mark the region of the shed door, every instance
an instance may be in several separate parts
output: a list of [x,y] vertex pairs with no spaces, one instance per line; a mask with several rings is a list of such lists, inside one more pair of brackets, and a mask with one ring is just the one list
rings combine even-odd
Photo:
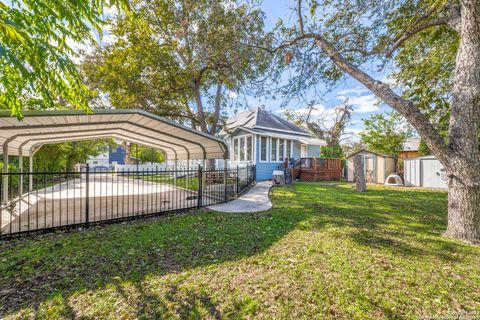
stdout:
[[429,188],[446,188],[446,184],[444,180],[443,181],[444,174],[442,170],[442,167],[439,161],[435,159],[423,159],[420,161],[421,169],[421,186]]

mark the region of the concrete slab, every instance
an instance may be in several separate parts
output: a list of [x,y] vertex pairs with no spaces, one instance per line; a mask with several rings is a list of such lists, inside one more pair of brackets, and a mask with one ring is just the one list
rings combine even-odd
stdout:
[[226,203],[209,206],[207,208],[211,210],[222,212],[254,212],[265,211],[271,208],[272,204],[269,197],[269,191],[272,186],[272,181],[264,181],[258,183],[245,194],[239,198],[235,200]]

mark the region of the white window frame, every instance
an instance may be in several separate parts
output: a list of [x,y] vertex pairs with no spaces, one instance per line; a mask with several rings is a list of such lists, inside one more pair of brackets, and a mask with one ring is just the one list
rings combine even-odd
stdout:
[[[236,163],[240,163],[249,162],[254,163],[255,161],[255,140],[253,135],[251,134],[244,134],[246,135],[242,135],[236,136],[231,138],[232,144],[231,142],[232,148],[232,162]],[[252,141],[252,149],[251,151],[252,159],[247,159],[247,137],[251,137]],[[240,139],[243,138],[244,140],[244,153],[245,159],[243,160],[240,159]],[[235,140],[238,140],[238,148],[236,158],[237,156],[237,160],[235,160],[234,150]]]
[[[287,150],[290,149],[290,153],[288,155],[288,159],[293,158],[292,153],[293,155],[293,141],[288,139],[285,139],[286,144],[285,149],[285,153],[287,153]],[[289,148],[287,148],[287,146],[288,144]]]
[[[276,163],[282,163],[286,157],[287,158],[289,159],[293,157],[293,140],[288,139],[284,138],[274,137],[268,137],[267,140],[267,161],[262,161],[260,158],[261,158],[261,154],[260,154],[259,155],[259,161],[265,163],[265,162]],[[272,140],[276,138],[276,159],[277,160],[273,161],[271,156],[272,154]],[[280,155],[280,140],[284,140],[284,146],[283,155]],[[287,144],[290,144],[290,154],[287,154]],[[260,153],[261,153],[261,140],[260,141]],[[261,135],[260,138],[261,139]]]
[[[259,162],[262,163],[268,163],[270,159],[270,140],[268,136],[265,136],[259,135]],[[262,138],[265,138],[266,148],[266,159],[264,160],[263,161],[261,157],[262,149]]]
[[[279,138],[275,137],[270,137],[270,146],[269,150],[270,160],[271,163],[278,163],[283,162],[278,160],[279,158]],[[276,153],[275,151],[276,156],[276,160],[273,160],[272,158],[273,140],[274,139],[276,139]]]

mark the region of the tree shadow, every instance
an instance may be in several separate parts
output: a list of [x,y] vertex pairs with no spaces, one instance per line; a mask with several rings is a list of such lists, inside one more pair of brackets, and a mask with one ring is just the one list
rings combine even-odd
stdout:
[[[6,315],[24,308],[38,309],[42,303],[59,293],[66,299],[75,292],[100,289],[109,284],[115,284],[118,279],[137,284],[137,289],[142,291],[143,299],[150,299],[162,309],[162,305],[178,295],[177,288],[172,287],[162,301],[146,292],[139,285],[147,275],[161,276],[203,266],[238,260],[258,254],[264,251],[295,227],[307,215],[303,214],[292,215],[280,210],[274,217],[271,212],[244,214],[220,213],[208,212],[200,210],[185,214],[180,214],[115,225],[101,226],[79,231],[45,235],[34,238],[26,238],[5,242],[5,247],[0,250],[0,274],[5,275],[0,281],[0,315]],[[182,297],[185,311],[192,314],[199,310],[210,310],[209,318],[218,318],[220,314],[211,298],[205,293],[190,292]]]
[[358,193],[343,185],[330,185],[328,190],[324,190],[323,195],[310,202],[309,206],[315,216],[309,224],[318,229],[331,227],[344,228],[349,231],[345,235],[359,245],[408,257],[415,257],[432,256],[447,261],[458,261],[463,258],[457,252],[469,252],[468,245],[442,237],[441,234],[446,227],[447,217],[447,206],[446,193],[442,191],[414,190],[403,188],[375,188],[363,193]]
[[[439,236],[446,223],[446,196],[433,192],[411,191],[403,189],[371,188],[368,192],[360,194],[355,192],[347,184],[314,184],[300,183],[293,187],[277,189],[273,195],[274,209],[266,212],[246,214],[219,213],[199,211],[115,225],[101,226],[86,230],[40,236],[32,239],[25,238],[2,243],[0,249],[0,316],[13,313],[23,308],[38,309],[40,305],[58,293],[66,300],[76,292],[101,289],[108,285],[118,286],[118,279],[134,284],[140,298],[135,307],[140,317],[146,314],[151,318],[162,318],[161,312],[174,302],[182,306],[178,313],[188,318],[200,312],[213,319],[223,317],[214,298],[205,292],[200,292],[172,285],[160,297],[141,285],[147,276],[161,276],[200,267],[219,264],[229,261],[236,261],[262,253],[295,228],[302,228],[323,231],[340,230],[342,236],[361,246],[388,253],[398,254],[410,259],[431,256],[444,260],[455,261],[461,257],[455,254],[462,249],[464,255],[469,253],[462,244]],[[129,298],[120,288],[119,294]],[[73,313],[65,309],[65,314]]]

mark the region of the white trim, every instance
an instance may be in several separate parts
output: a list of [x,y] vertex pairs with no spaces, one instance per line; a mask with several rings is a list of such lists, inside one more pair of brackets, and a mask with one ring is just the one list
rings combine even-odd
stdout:
[[[269,162],[270,154],[270,147],[269,149],[270,143],[270,138],[267,136],[262,135],[258,135],[259,137],[259,155],[258,153],[259,159],[259,163],[267,163]],[[263,161],[261,155],[262,149],[262,139],[263,137],[266,138],[266,159],[264,160]]]
[[311,137],[311,134],[307,133],[303,133],[294,131],[278,129],[269,127],[259,126],[254,126],[251,128],[256,128],[269,130],[281,132],[285,132],[292,133],[296,135],[302,135],[307,137]]
[[[250,134],[243,134],[245,135],[234,136],[236,137],[231,137],[231,155],[232,153],[231,162],[234,163],[242,163],[247,162],[254,163],[255,159],[254,146],[254,135]],[[252,157],[251,159],[247,159],[247,140],[248,136],[252,138],[252,151],[251,155]],[[243,160],[240,159],[240,139],[244,137],[244,153],[245,159]],[[235,140],[238,140],[238,144],[237,159],[239,160],[235,160],[235,151],[234,146]]]

